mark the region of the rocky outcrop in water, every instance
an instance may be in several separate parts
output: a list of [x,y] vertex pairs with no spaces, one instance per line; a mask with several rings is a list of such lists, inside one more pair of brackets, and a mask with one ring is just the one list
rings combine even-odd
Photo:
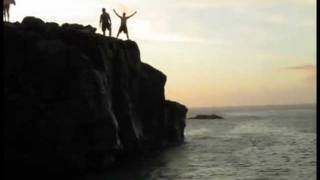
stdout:
[[136,43],[132,41],[124,41],[95,34],[95,27],[72,24],[59,25],[54,23],[46,23],[39,19],[27,16],[21,23],[4,23],[4,41],[5,109],[4,132],[5,164],[7,170],[26,169],[36,171],[61,172],[74,169],[102,169],[112,164],[121,156],[151,151],[165,147],[169,144],[183,142],[185,122],[187,108],[178,103],[165,100],[164,89],[166,78],[164,74],[145,63],[141,62],[139,49]]
[[190,119],[204,119],[202,120],[209,119],[213,120],[216,119],[225,119],[223,117],[213,114],[209,115],[205,115],[201,114],[199,115],[197,115],[193,117],[187,118]]

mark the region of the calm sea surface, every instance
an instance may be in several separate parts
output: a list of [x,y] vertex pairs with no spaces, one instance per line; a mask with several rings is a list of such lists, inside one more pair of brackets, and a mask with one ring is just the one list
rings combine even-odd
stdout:
[[110,174],[91,175],[88,177],[82,177],[81,179],[122,180],[316,180],[316,105],[293,105],[291,106],[270,106],[248,107],[208,108],[190,109],[188,117],[198,114],[207,114],[214,113],[226,118],[222,120],[187,120],[186,137],[186,143],[182,146],[171,148],[152,157],[144,158]]

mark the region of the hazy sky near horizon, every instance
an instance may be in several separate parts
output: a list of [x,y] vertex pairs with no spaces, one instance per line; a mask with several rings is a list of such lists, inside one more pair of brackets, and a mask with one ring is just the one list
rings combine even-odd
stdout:
[[[138,13],[128,21],[130,37],[137,42],[140,48],[142,60],[167,74],[166,94],[167,98],[183,103],[190,107],[251,105],[316,103],[316,0],[176,0],[46,0],[16,0],[17,5],[11,7],[11,21],[20,21],[26,16],[35,16],[47,21],[75,23],[88,24],[98,28],[97,32],[101,33],[98,24],[101,8],[105,7],[110,14],[113,22],[113,36],[117,32],[119,25],[119,18],[115,16],[111,10],[115,8],[118,12],[125,11],[130,14],[137,9]],[[124,33],[119,38],[125,38]]]

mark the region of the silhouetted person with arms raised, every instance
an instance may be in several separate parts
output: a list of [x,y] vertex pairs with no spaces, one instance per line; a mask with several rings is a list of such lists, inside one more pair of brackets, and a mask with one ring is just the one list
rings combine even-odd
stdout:
[[123,30],[124,34],[125,32],[128,40],[129,40],[129,35],[127,27],[127,19],[128,19],[135,15],[138,12],[135,12],[131,15],[130,16],[126,16],[126,13],[123,13],[123,16],[120,16],[113,8],[113,10],[117,16],[121,19],[121,22],[120,27],[117,35],[117,39],[119,35]]
[[106,12],[105,8],[102,8],[102,13],[100,17],[100,23],[99,21],[100,26],[102,29],[103,34],[105,37],[105,32],[107,28],[109,32],[109,36],[113,35],[112,34],[111,25],[112,24],[111,21],[110,15]]
[[3,0],[3,11],[4,21],[9,21],[10,15],[9,16],[10,5],[12,4],[16,5],[15,0]]

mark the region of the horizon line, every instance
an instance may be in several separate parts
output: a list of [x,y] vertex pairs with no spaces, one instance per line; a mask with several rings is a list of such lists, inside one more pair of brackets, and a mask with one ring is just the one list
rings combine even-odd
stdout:
[[261,104],[253,105],[255,104],[251,105],[234,105],[218,106],[194,106],[193,107],[191,106],[187,108],[192,109],[211,108],[225,108],[242,107],[255,107],[259,106],[257,107],[270,106],[292,106],[309,105],[317,105],[317,102],[313,103],[304,103],[288,104]]

